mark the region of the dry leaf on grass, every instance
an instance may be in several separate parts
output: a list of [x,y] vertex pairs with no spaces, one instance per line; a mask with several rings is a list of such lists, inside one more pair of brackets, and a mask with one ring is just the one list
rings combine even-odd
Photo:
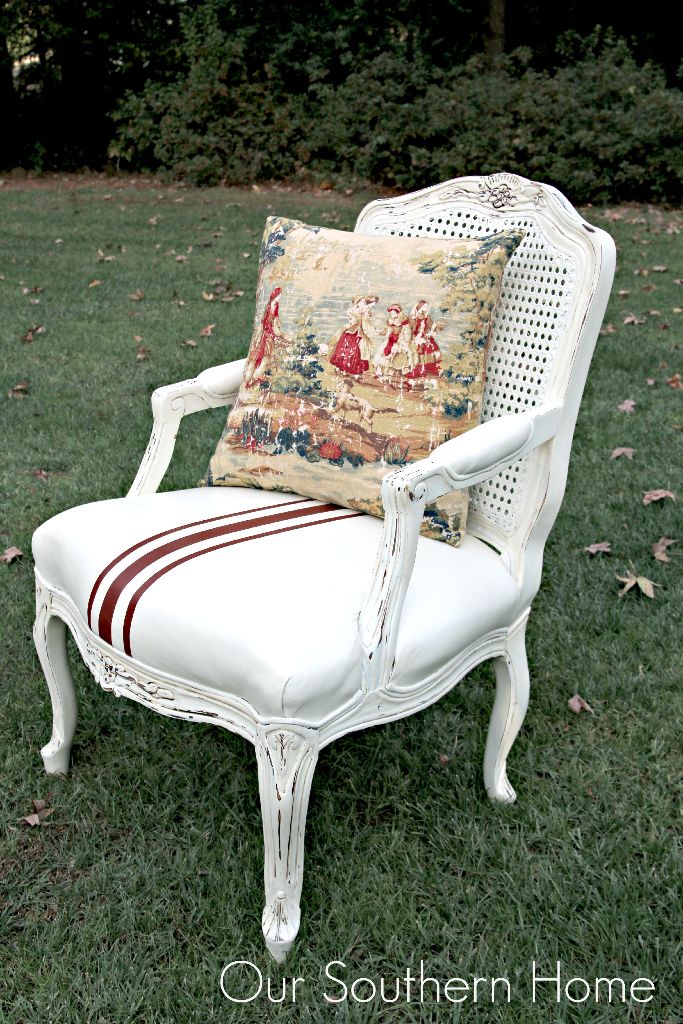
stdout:
[[617,334],[616,329],[612,323],[608,323],[600,330],[600,334],[606,335]]
[[94,279],[89,282],[88,287],[91,288],[97,287],[103,284],[102,280],[98,279]]
[[656,265],[652,267],[653,272],[663,273],[668,271],[668,267],[664,265]]
[[628,459],[632,461],[635,449],[630,447],[618,447],[613,449],[610,456],[611,459],[615,459],[624,456]]
[[450,758],[442,753],[438,755],[438,760],[441,767],[445,767],[449,762]]
[[54,812],[54,808],[49,807],[46,800],[37,799],[32,801],[33,809],[33,813],[25,816],[20,819],[30,826],[34,827],[39,825]]
[[630,289],[624,289],[622,288],[617,292],[618,296],[623,297],[630,295]]
[[106,255],[101,249],[97,249],[97,263],[106,262],[111,262],[115,260],[115,257],[112,255]]
[[646,506],[652,503],[669,498],[675,501],[675,494],[669,490],[663,489],[655,489],[645,493],[642,500],[642,504]]
[[11,399],[25,399],[30,391],[30,385],[28,381],[20,381],[9,389],[8,396]]
[[628,314],[622,321],[624,325],[632,324],[636,324],[640,325],[646,322],[645,318],[639,318],[632,314]]
[[652,582],[649,578],[638,575],[633,572],[624,577],[616,575],[617,580],[623,584],[623,588],[619,591],[619,596],[622,597],[627,593],[634,588],[641,591],[644,595],[651,599],[655,599],[654,587],[659,585]]
[[141,336],[135,336],[136,346],[136,357],[137,361],[145,361],[151,353],[151,349],[147,346],[143,345]]
[[32,343],[37,335],[40,335],[46,333],[46,328],[42,325],[35,325],[30,328],[22,335],[21,340],[24,343]]
[[212,336],[213,331],[217,325],[215,324],[209,324],[199,330],[199,337],[208,337]]
[[43,469],[33,470],[33,476],[42,481],[47,482],[49,478],[47,472]]
[[607,541],[593,543],[583,548],[583,550],[593,556],[599,554],[611,554],[611,542]]
[[133,301],[140,301],[145,298],[145,294],[144,290],[139,288],[133,293],[129,294],[129,298]]
[[577,693],[568,700],[568,708],[576,714],[586,711],[594,715],[594,711],[588,702],[581,696]]
[[181,345],[190,348],[197,348],[197,342],[193,339],[189,338],[180,342]]
[[665,537],[661,537],[657,542],[652,545],[652,552],[655,559],[661,562],[667,563],[671,561],[666,549],[677,541],[674,539]]
[[679,390],[683,390],[683,380],[680,373],[676,372],[671,377],[667,379],[667,383],[671,388]]
[[618,410],[628,413],[634,413],[636,406],[636,401],[631,399],[627,399],[618,405]]
[[179,263],[183,263],[187,262],[188,258],[186,255],[182,254],[175,256],[175,261]]
[[22,557],[23,553],[17,546],[9,546],[0,556],[0,561],[9,564]]

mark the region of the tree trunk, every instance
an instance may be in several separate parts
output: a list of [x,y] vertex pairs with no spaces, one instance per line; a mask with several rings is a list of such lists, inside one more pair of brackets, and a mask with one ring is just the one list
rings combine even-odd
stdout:
[[1,125],[0,130],[3,136],[2,150],[3,154],[2,162],[7,168],[14,163],[15,155],[15,97],[12,70],[12,62],[5,34],[0,31],[0,99]]
[[504,54],[505,46],[505,0],[488,0],[488,19],[485,50],[490,63],[494,66]]

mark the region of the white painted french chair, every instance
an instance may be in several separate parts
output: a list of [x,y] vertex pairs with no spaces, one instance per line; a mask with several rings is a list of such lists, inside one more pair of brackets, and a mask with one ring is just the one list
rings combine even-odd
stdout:
[[[265,847],[265,906],[261,923],[267,948],[282,963],[299,929],[305,820],[312,778],[320,749],[347,732],[405,717],[436,701],[485,658],[495,660],[496,691],[484,760],[484,784],[491,800],[510,802],[516,797],[506,775],[506,759],[524,718],[530,693],[524,628],[540,582],[544,544],[561,504],[579,402],[613,278],[616,252],[610,235],[586,223],[555,188],[508,174],[454,180],[401,198],[372,202],[359,214],[357,232],[477,238],[508,227],[523,227],[526,236],[507,266],[494,324],[481,425],[436,448],[430,457],[391,472],[383,481],[384,521],[282,493],[242,488],[201,488],[157,494],[183,415],[232,403],[242,378],[243,360],[206,370],[195,379],[160,388],[152,397],[154,422],[151,439],[128,497],[68,509],[42,526],[34,536],[37,591],[35,642],[53,702],[53,734],[42,754],[47,773],[67,772],[78,707],[64,647],[67,626],[99,685],[167,716],[223,726],[249,739],[256,747]],[[425,503],[454,489],[470,487],[468,532],[458,549],[418,535]]]

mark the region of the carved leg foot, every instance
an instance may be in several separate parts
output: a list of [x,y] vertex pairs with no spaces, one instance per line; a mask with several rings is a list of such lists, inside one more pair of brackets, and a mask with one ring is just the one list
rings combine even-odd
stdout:
[[265,850],[264,873],[266,902],[262,917],[262,928],[267,948],[277,963],[282,964],[296,937],[300,922],[300,897],[303,877],[304,831],[311,784],[318,753],[318,737],[315,730],[289,726],[268,725],[259,727],[256,743]]
[[40,750],[47,774],[68,774],[71,749],[77,721],[77,701],[66,652],[66,626],[63,620],[52,615],[50,594],[38,583],[36,594],[36,616],[33,634],[37,652],[49,689],[53,712],[53,725],[51,741]]
[[506,759],[524,720],[529,701],[529,675],[525,645],[525,631],[528,614],[508,634],[505,654],[494,660],[496,679],[496,692],[486,745],[484,763],[484,780],[488,796],[493,802],[513,803],[517,795],[508,780],[506,770]]

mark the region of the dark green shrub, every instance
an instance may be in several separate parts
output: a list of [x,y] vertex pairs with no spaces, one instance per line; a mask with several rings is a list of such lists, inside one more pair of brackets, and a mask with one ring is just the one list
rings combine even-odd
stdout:
[[418,188],[453,176],[509,170],[556,184],[577,202],[652,198],[674,202],[683,197],[683,92],[667,85],[662,70],[653,64],[638,65],[627,43],[599,30],[586,40],[567,34],[558,43],[558,66],[550,72],[533,68],[530,50],[518,49],[492,69],[479,56],[447,71],[436,67],[416,51],[409,60],[401,38],[391,37],[376,58],[349,62],[345,77],[335,85],[316,71],[289,90],[266,63],[260,70],[251,57],[254,40],[243,33],[227,34],[212,6],[199,8],[184,21],[189,70],[180,73],[172,87],[149,84],[139,96],[129,95],[117,114],[119,129],[112,153],[138,167],[157,167],[196,183],[241,183],[299,176],[370,182],[405,189]]

